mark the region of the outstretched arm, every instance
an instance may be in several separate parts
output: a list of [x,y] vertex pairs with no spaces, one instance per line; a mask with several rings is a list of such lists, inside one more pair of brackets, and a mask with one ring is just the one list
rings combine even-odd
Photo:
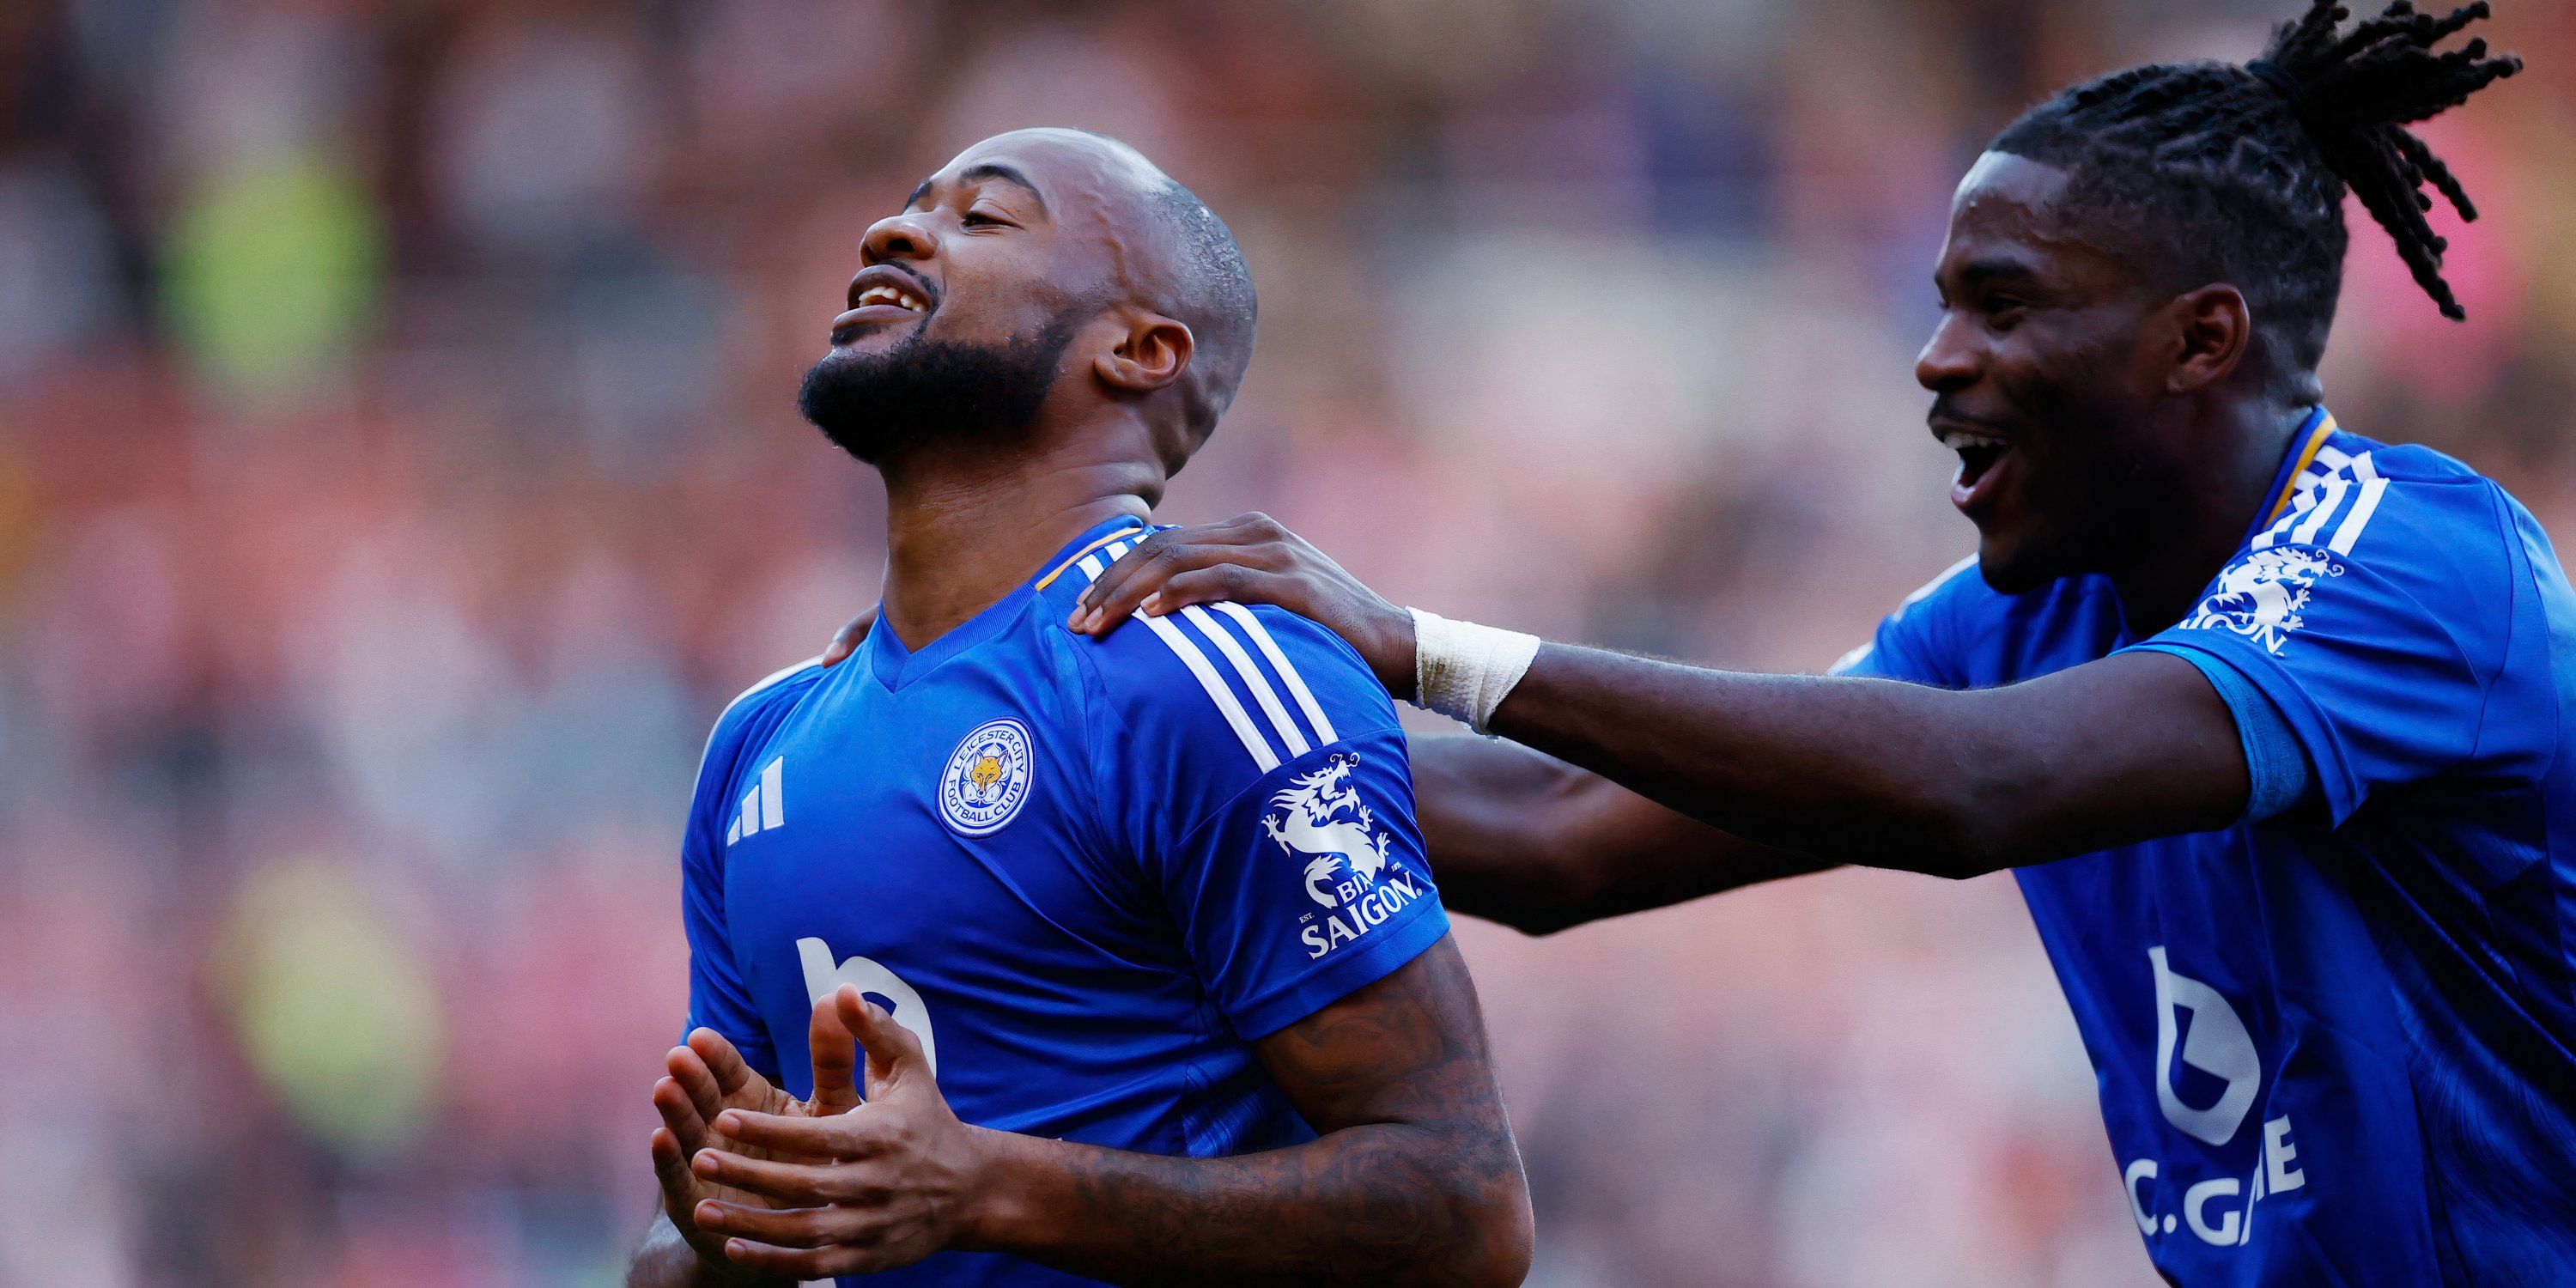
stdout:
[[[1446,907],[1538,936],[1593,921],[1673,905],[1731,889],[1838,866],[1835,861],[1747,841],[1664,807],[1584,769],[1505,741],[1463,737],[1411,739],[1409,752],[1420,822]],[[868,611],[842,626],[821,658],[828,667],[851,655],[874,622]]]
[[710,1202],[699,1205],[698,1224],[727,1236],[726,1255],[737,1264],[799,1277],[875,1272],[948,1248],[1000,1251],[1093,1277],[1128,1283],[1346,1283],[1504,1285],[1520,1283],[1531,1257],[1532,1227],[1524,1179],[1489,1063],[1471,982],[1453,942],[1445,937],[1410,964],[1257,1044],[1266,1069],[1321,1136],[1303,1145],[1225,1159],[1161,1157],[965,1126],[949,1113],[911,1036],[848,988],[838,996],[844,1019],[868,1047],[868,1104],[827,1120],[727,1112],[714,1126],[728,1137],[800,1155],[841,1160],[823,1165],[754,1160],[717,1146],[698,1155],[698,1173],[795,1211]]
[[[1576,764],[1689,817],[1747,839],[1832,860],[1961,877],[2127,842],[2224,826],[2246,808],[2251,785],[2233,714],[2192,664],[2164,654],[2122,654],[2019,685],[1965,692],[1860,678],[1763,676],[1709,670],[1549,643],[1491,718],[1493,731]],[[1250,515],[1226,523],[1158,532],[1096,580],[1072,618],[1076,629],[1105,634],[1138,608],[1151,614],[1226,597],[1275,603],[1321,622],[1353,645],[1394,693],[1412,694],[1416,661],[1412,619],[1266,516]]]
[[1510,742],[1462,736],[1414,738],[1411,753],[1418,815],[1446,906],[1533,934],[1546,934],[1600,919],[1676,904],[1734,888],[1832,867],[1832,861],[1744,840],[1657,804],[1595,774]]
[[2164,654],[2121,654],[2029,682],[1987,690],[1953,691],[1878,679],[1750,675],[1704,670],[1596,650],[1548,644],[1492,719],[1495,732],[1565,757],[1681,811],[1747,836],[1867,865],[1963,877],[2155,837],[2220,828],[2243,814],[2251,785],[2233,715],[2196,667]]

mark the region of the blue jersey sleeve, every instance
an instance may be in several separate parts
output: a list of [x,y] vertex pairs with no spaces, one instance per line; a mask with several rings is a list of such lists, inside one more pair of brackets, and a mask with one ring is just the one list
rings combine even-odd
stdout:
[[1093,648],[1107,718],[1096,723],[1098,772],[1111,799],[1105,824],[1133,856],[1177,925],[1202,987],[1239,1037],[1257,1040],[1402,967],[1448,932],[1417,825],[1406,745],[1390,699],[1355,652],[1323,628],[1282,610],[1221,604],[1189,608],[1164,619],[1137,617]]
[[2278,705],[2235,668],[2208,655],[2195,652],[2182,655],[2205,675],[2236,723],[2249,777],[2249,796],[2244,818],[2252,822],[2273,817],[2301,803],[2315,788],[2315,775],[2297,735]]
[[730,938],[725,906],[724,829],[737,769],[748,738],[764,723],[775,700],[789,691],[792,678],[807,667],[797,667],[770,677],[740,697],[720,716],[704,752],[682,845],[683,925],[690,952],[689,1010],[682,1034],[700,1027],[711,1028],[732,1043],[752,1068],[776,1083],[781,1075],[773,1043],[742,978]]
[[[2233,670],[2272,703],[2297,739],[2334,823],[2342,822],[2377,792],[2474,764],[2483,771],[2537,774],[2554,748],[2554,711],[2544,720],[2495,700],[2512,655],[2516,620],[2530,600],[2522,553],[2499,490],[2464,469],[2402,471],[2410,455],[2443,460],[2417,448],[2363,454],[2305,491],[2300,502],[2230,562],[2183,621],[2135,647]],[[2396,457],[2384,474],[2373,456]]]
[[1956,601],[1982,587],[1975,557],[1970,555],[1907,597],[1896,611],[1883,618],[1871,641],[1851,651],[1829,668],[1831,674],[1893,679],[1940,688],[1964,688],[1968,682],[1956,663]]

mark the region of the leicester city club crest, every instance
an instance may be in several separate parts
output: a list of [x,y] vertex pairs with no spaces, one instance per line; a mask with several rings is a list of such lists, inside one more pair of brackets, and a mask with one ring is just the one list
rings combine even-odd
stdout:
[[977,727],[960,742],[948,761],[939,786],[941,812],[947,824],[962,836],[979,837],[998,831],[1012,819],[1027,799],[1034,770],[1030,737],[1024,725],[1013,719],[996,719]]

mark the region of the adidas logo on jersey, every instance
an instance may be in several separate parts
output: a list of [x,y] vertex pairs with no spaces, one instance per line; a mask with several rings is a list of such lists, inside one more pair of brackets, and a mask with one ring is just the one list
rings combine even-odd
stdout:
[[742,798],[737,815],[728,827],[725,839],[728,845],[762,831],[779,829],[784,824],[783,777],[784,756],[772,760],[761,770],[757,780]]

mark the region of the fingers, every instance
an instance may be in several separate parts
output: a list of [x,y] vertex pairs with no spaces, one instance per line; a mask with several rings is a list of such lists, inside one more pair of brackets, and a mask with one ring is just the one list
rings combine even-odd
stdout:
[[[857,1046],[839,1012],[836,995],[819,1000],[813,1010],[809,1029],[813,1090],[811,1102],[817,1114],[838,1114],[855,1107],[861,1102],[857,1082]],[[844,984],[840,989],[855,992],[854,986]]]
[[1208,529],[1174,529],[1158,533],[1117,562],[1088,588],[1075,615],[1067,623],[1074,629],[1102,637],[1180,573],[1222,565],[1268,568],[1280,557],[1263,539],[1249,536],[1257,529],[1220,527]]
[[839,1114],[822,1117],[772,1114],[730,1109],[709,1126],[725,1140],[775,1153],[824,1158],[857,1158],[877,1153],[877,1145],[866,1117]]
[[[1106,610],[1125,585],[1153,563],[1159,553],[1178,544],[1189,529],[1175,529],[1151,534],[1127,554],[1114,561],[1079,597],[1067,624],[1071,629],[1104,636],[1127,617],[1124,611],[1112,615]],[[1126,607],[1131,611],[1134,603],[1128,600]]]
[[656,1083],[652,1099],[664,1125],[684,1155],[692,1154],[707,1145],[708,1119],[676,1079],[665,1078]]
[[684,1046],[672,1050],[665,1059],[671,1078],[695,1108],[699,1121],[711,1121],[724,1107],[724,1094],[717,1079],[704,1060],[694,1049]]
[[[689,1162],[691,1172],[702,1181],[731,1186],[769,1199],[785,1207],[809,1207],[827,1205],[840,1197],[839,1187],[833,1184],[835,1164],[798,1163],[748,1157],[719,1148],[711,1148],[698,1152]],[[811,1152],[829,1158],[829,1150],[817,1148]]]
[[848,1240],[873,1223],[870,1214],[857,1209],[835,1206],[814,1208],[774,1209],[703,1199],[692,1207],[692,1218],[701,1229],[721,1236],[738,1236],[747,1241],[791,1248],[810,1249]]
[[688,1034],[687,1047],[702,1060],[714,1078],[722,1097],[730,1098],[747,1088],[756,1076],[730,1041],[713,1029],[699,1028]]
[[697,1178],[688,1165],[687,1153],[675,1135],[667,1127],[654,1129],[651,1139],[651,1151],[656,1177],[665,1198],[667,1206],[683,1210],[698,1193]]
[[1288,596],[1289,578],[1227,562],[1176,574],[1142,602],[1139,609],[1149,616],[1164,616],[1193,605],[1229,601],[1241,603],[1278,603]]
[[738,1265],[799,1281],[825,1279],[889,1268],[873,1250],[843,1244],[819,1249],[792,1249],[737,1238],[726,1241],[725,1256]]
[[871,1101],[910,1079],[931,1080],[932,1074],[918,1036],[896,1021],[889,1012],[865,1000],[855,986],[844,984],[833,994],[839,1021],[868,1053],[867,1084]]
[[[1122,594],[1130,582],[1149,571],[1175,551],[1194,545],[1222,541],[1236,522],[1175,528],[1150,534],[1125,555],[1114,561],[1078,599],[1082,612],[1071,622],[1075,629],[1091,629],[1100,635],[1124,620],[1139,599],[1161,581],[1159,577],[1148,575],[1149,585],[1131,595]],[[1123,605],[1118,612],[1108,611],[1112,603]],[[1082,624],[1086,619],[1094,624],[1088,628]]]
[[864,640],[874,621],[875,613],[872,609],[857,615],[837,631],[820,659],[823,666],[830,667],[850,656]]

